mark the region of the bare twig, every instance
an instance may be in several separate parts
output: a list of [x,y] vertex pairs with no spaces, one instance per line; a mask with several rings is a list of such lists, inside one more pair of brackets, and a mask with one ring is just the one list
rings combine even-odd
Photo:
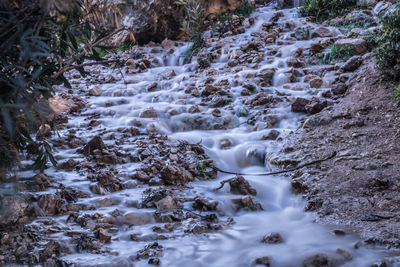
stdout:
[[[335,150],[331,155],[325,158],[316,160],[303,164],[300,165],[294,168],[272,172],[262,173],[257,173],[253,174],[249,173],[241,173],[233,172],[222,170],[217,167],[214,166],[214,170],[215,169],[220,172],[228,174],[250,176],[266,176],[280,174],[294,171],[310,165],[316,164],[329,160],[333,158],[338,154]],[[221,189],[225,184],[226,183],[232,180],[234,178],[230,179],[229,179],[221,181],[221,186],[215,189],[217,190]]]
[[[52,75],[52,78],[57,78],[63,73],[67,71],[72,69],[81,67],[81,65],[87,64],[89,63],[86,63],[78,65],[73,65],[76,61],[83,57],[86,53],[103,42],[110,38],[114,35],[126,29],[122,27],[118,29],[117,29],[111,33],[104,37],[98,40],[92,44],[89,43],[82,52],[79,53],[72,58],[62,63],[62,65],[66,65],[65,66],[61,68],[58,72]],[[91,65],[108,63],[107,62],[99,63],[94,63],[94,61]]]

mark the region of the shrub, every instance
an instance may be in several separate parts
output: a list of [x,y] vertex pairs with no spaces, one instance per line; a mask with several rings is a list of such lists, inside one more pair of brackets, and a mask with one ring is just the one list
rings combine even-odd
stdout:
[[338,46],[334,43],[333,45],[327,48],[327,53],[325,53],[321,62],[323,64],[329,64],[335,61],[340,60],[348,60],[351,56],[355,54],[354,50],[352,46]]
[[250,16],[254,9],[254,7],[251,3],[247,2],[244,2],[244,3],[234,10],[232,13],[235,15],[241,16],[248,17]]
[[185,58],[185,62],[189,61],[193,55],[199,52],[203,45],[203,37],[204,25],[205,9],[201,3],[197,0],[176,0],[175,4],[185,6],[187,11],[187,19],[183,21],[183,25],[189,37],[188,38],[193,44],[192,48],[187,54]]
[[[86,75],[83,67],[78,66],[86,59],[101,60],[94,49],[95,44],[103,40],[106,34],[96,27],[96,22],[92,13],[86,1],[78,0],[71,1],[55,0],[23,0],[19,1],[3,0],[0,4],[0,141],[0,168],[7,168],[16,163],[19,153],[26,151],[34,156],[34,167],[43,170],[48,160],[55,164],[52,154],[52,148],[47,140],[33,140],[31,136],[32,132],[37,129],[37,122],[43,110],[48,109],[47,100],[52,94],[52,85],[63,83],[68,86],[70,85],[62,73],[69,69],[76,68],[82,75]],[[95,29],[99,33],[94,35]]]
[[348,11],[355,8],[357,5],[357,0],[304,0],[302,5],[299,9],[300,14],[303,16],[315,16],[318,21],[322,21],[327,19],[336,17],[344,14]]
[[381,26],[382,24],[381,33],[376,37],[377,47],[375,52],[377,63],[378,68],[382,74],[391,79],[396,80],[400,80],[400,4],[397,4],[393,9],[389,10],[386,14],[381,17]]

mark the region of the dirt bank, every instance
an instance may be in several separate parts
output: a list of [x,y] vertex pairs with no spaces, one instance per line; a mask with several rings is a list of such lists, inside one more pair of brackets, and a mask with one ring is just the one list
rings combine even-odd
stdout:
[[316,211],[321,222],[329,224],[341,224],[355,227],[363,239],[370,243],[386,244],[390,246],[400,247],[399,231],[400,227],[399,209],[400,205],[400,196],[398,192],[400,185],[400,171],[399,167],[400,155],[400,116],[399,101],[395,99],[393,91],[389,90],[390,84],[384,81],[375,68],[375,62],[372,55],[365,55],[363,64],[346,84],[348,89],[343,98],[334,100],[334,104],[316,115],[308,116],[300,129],[290,135],[288,144],[285,148],[286,156],[306,162],[337,151],[337,156],[333,159],[323,163],[305,168],[292,174],[292,182],[293,190],[304,195],[308,202],[306,210],[311,211]]

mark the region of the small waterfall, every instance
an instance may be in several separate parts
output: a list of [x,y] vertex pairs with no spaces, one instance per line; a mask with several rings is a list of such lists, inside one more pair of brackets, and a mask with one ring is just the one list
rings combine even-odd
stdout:
[[300,7],[302,3],[301,2],[303,1],[299,0],[293,0],[293,6],[296,7]]

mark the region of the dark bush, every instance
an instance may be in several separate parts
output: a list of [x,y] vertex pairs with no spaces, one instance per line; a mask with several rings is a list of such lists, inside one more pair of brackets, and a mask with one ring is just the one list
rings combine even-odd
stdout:
[[[94,20],[89,21],[91,12],[85,1],[77,0],[72,1],[54,0],[18,0],[2,0],[0,4],[0,153],[0,168],[10,167],[17,162],[18,152],[27,151],[35,155],[34,160],[36,168],[43,169],[49,159],[54,165],[55,161],[52,157],[52,148],[46,140],[32,140],[31,135],[37,128],[36,122],[40,120],[41,111],[47,108],[47,100],[52,94],[52,86],[63,83],[68,86],[70,85],[63,75],[63,71],[80,64],[86,59],[101,59],[93,49],[93,45],[105,35],[99,32]],[[85,76],[84,70],[81,66],[78,70]]]
[[376,37],[377,47],[375,53],[377,61],[377,65],[382,74],[391,79],[396,81],[400,80],[400,4],[398,4],[395,6],[384,15],[381,18],[381,26],[382,24],[381,33]]
[[303,16],[312,16],[316,17],[317,21],[322,21],[327,19],[336,17],[344,14],[348,11],[355,8],[357,5],[357,0],[303,0],[303,4],[299,9],[300,14]]

